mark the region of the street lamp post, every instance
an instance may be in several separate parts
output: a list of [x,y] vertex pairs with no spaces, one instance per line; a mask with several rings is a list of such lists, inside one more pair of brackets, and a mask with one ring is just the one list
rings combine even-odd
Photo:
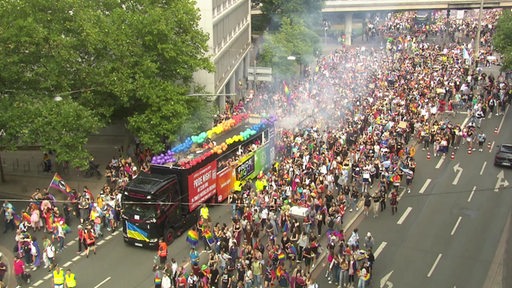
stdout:
[[479,53],[480,47],[480,43],[482,24],[482,17],[484,5],[484,0],[481,0],[480,5],[478,18],[477,35],[476,35],[474,51],[473,56],[474,60],[472,64],[473,68],[472,70],[475,71],[478,67]]
[[[2,149],[0,147],[0,179],[2,183],[4,183],[6,182],[3,168],[3,164],[1,156]],[[4,129],[1,129],[0,132],[0,138],[3,138],[5,136],[5,132]]]

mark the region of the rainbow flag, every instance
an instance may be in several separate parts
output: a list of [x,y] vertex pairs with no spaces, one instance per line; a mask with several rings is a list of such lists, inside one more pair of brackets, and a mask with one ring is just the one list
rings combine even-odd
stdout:
[[284,92],[286,96],[288,101],[290,100],[291,93],[289,88],[285,81],[283,81]]
[[213,235],[209,230],[205,230],[203,234],[207,241],[209,245],[212,245],[214,243],[214,239]]
[[67,185],[61,176],[57,173],[55,173],[53,178],[50,184],[50,187],[52,187],[64,193],[68,196],[69,196],[72,189]]
[[189,230],[187,236],[186,241],[193,246],[196,246],[198,244],[199,236],[198,232],[194,230]]
[[31,222],[31,218],[29,214],[27,212],[23,212],[22,215],[22,219],[28,222],[29,223]]
[[281,266],[278,266],[276,270],[276,276],[278,277],[282,277],[280,276],[284,275],[285,272]]
[[293,255],[297,255],[297,250],[294,245],[291,245],[290,247],[290,251]]
[[283,260],[285,260],[286,256],[284,252],[283,251],[279,251],[281,252],[278,254],[278,259],[282,261]]
[[17,228],[19,225],[22,221],[22,217],[16,213],[14,213],[13,216],[13,220]]

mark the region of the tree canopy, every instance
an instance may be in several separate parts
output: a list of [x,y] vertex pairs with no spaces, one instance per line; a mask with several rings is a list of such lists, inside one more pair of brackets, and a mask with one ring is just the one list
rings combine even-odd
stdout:
[[318,36],[315,32],[315,28],[319,28],[321,21],[321,11],[323,4],[323,0],[261,0],[260,8],[269,25],[269,29],[264,35],[264,42],[263,51],[261,54],[261,63],[272,67],[274,76],[278,78],[289,78],[295,75],[299,75],[299,70],[302,66],[310,63],[319,47],[320,40]]
[[[201,98],[184,97],[193,89],[202,89],[193,82],[193,73],[201,69],[212,71],[213,66],[208,57],[207,41],[209,36],[198,28],[199,13],[193,0],[168,1],[164,0],[103,0],[99,1],[61,0],[39,0],[25,1],[7,0],[0,3],[0,106],[0,127],[6,134],[0,141],[0,145],[7,149],[13,149],[17,146],[39,144],[46,150],[55,150],[58,161],[68,161],[76,167],[84,167],[90,156],[84,147],[90,134],[95,133],[115,118],[125,119],[131,131],[142,140],[143,144],[156,151],[164,149],[162,138],[172,142],[177,139],[184,125],[187,133],[196,132],[211,122],[212,105]],[[53,101],[57,96],[64,101]],[[186,125],[192,119],[193,124]]]
[[264,35],[265,41],[263,48],[262,59],[263,63],[272,66],[274,75],[278,75],[278,77],[289,78],[299,74],[298,68],[311,62],[314,55],[320,48],[319,46],[320,40],[317,34],[307,28],[301,20],[296,18],[294,22],[288,18],[283,18],[282,24],[280,30],[274,33],[268,33]]
[[317,24],[321,23],[321,11],[324,0],[260,0],[261,4],[260,9],[270,26],[270,30],[274,30],[281,25],[283,18],[294,19],[301,19],[306,26],[307,27],[312,28]]
[[512,10],[504,9],[499,19],[496,27],[496,31],[493,37],[493,42],[496,50],[501,53],[503,65],[502,69],[512,69]]

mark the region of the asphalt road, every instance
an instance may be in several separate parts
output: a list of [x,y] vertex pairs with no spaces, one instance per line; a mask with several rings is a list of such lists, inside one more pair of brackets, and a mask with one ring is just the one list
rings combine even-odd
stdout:
[[[486,149],[482,152],[474,151],[469,155],[464,148],[456,152],[454,160],[450,159],[450,154],[443,158],[437,157],[426,160],[426,151],[419,150],[416,155],[418,165],[411,194],[404,193],[399,203],[399,213],[392,216],[389,210],[376,218],[363,220],[359,225],[361,238],[370,230],[375,238],[378,254],[372,279],[372,287],[486,287],[512,287],[511,277],[504,267],[510,267],[507,256],[502,260],[503,255],[510,255],[512,250],[508,245],[512,240],[510,229],[505,228],[511,213],[512,193],[511,186],[505,182],[512,183],[512,169],[494,167],[493,160],[497,144],[512,142],[512,132],[507,125],[512,119],[510,111],[506,116],[494,116],[483,121],[481,129],[485,131],[488,141],[492,146],[490,150]],[[490,285],[492,275],[487,276],[497,269],[503,269],[502,286]],[[321,272],[317,281],[320,287],[329,287],[335,285],[328,282]],[[457,115],[456,121],[464,122],[463,115]],[[499,246],[504,246],[502,252],[496,253]],[[495,134],[494,129],[501,126],[499,133]]]

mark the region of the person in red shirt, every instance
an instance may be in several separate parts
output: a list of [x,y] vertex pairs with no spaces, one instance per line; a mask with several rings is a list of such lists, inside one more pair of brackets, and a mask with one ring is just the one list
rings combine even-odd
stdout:
[[168,246],[166,242],[165,242],[163,238],[161,238],[159,242],[158,255],[160,262],[161,265],[165,265],[167,258],[168,251]]
[[25,265],[23,261],[21,260],[19,255],[17,255],[15,259],[13,264],[13,268],[17,285],[16,288],[22,287],[23,281],[23,275],[25,271]]

